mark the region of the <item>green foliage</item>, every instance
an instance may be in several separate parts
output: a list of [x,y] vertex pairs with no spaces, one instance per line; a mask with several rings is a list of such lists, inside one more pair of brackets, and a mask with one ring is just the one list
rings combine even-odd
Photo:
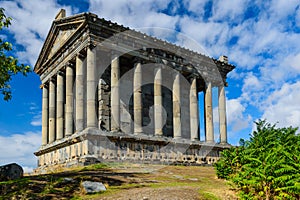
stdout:
[[300,135],[296,135],[297,128],[278,128],[263,120],[260,121],[256,122],[257,130],[253,132],[249,141],[241,141],[242,146],[232,148],[227,150],[222,153],[222,157],[215,167],[217,171],[217,177],[227,179],[234,183],[240,191],[240,195],[242,199],[300,199]]
[[225,150],[221,153],[221,157],[223,157],[214,165],[217,171],[217,174],[218,178],[226,179],[229,180],[231,176],[231,175],[236,173],[241,169],[241,165],[245,162],[243,154],[245,153],[245,148],[246,144],[244,140],[242,138],[240,141],[240,146],[236,147],[232,147],[229,149]]
[[231,174],[233,174],[233,170],[234,172],[236,162],[234,162],[234,160],[237,156],[236,155],[236,149],[239,149],[237,148],[231,148],[227,150],[225,150],[221,153],[222,157],[219,162],[215,163],[215,165],[214,165],[216,169],[218,178],[228,179]]
[[[18,64],[18,60],[12,56],[8,56],[7,54],[12,50],[12,44],[0,38],[0,93],[4,96],[4,100],[8,101],[9,100],[11,99],[11,86],[9,85],[9,81],[11,81],[13,75],[15,75],[19,73],[23,74],[25,76],[31,71],[30,67],[23,64]],[[4,28],[8,28],[11,23],[12,18],[6,16],[3,8],[0,8],[0,31]]]

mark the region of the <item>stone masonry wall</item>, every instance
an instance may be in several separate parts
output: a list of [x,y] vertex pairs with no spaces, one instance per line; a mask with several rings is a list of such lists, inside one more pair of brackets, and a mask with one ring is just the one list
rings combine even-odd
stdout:
[[98,89],[98,115],[99,125],[100,129],[105,130],[110,130],[110,115],[111,111],[110,104],[110,85],[106,83],[103,79],[101,79],[99,80]]

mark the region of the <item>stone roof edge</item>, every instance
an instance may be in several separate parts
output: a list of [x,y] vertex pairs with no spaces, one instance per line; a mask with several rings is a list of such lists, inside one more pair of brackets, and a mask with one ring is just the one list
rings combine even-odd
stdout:
[[111,23],[122,28],[124,28],[132,31],[143,36],[146,36],[152,38],[152,39],[158,41],[156,42],[166,43],[173,46],[177,48],[179,48],[190,53],[197,54],[197,55],[205,57],[211,59],[216,63],[222,63],[228,66],[232,69],[236,68],[235,67],[233,64],[227,63],[222,62],[217,59],[213,57],[211,57],[193,50],[178,45],[170,42],[166,40],[164,40],[160,38],[154,37],[156,36],[151,36],[147,34],[140,31],[138,31],[132,28],[123,26],[123,25],[117,23],[110,20],[108,20],[104,18],[99,18],[96,14],[90,13],[89,12],[86,14],[91,14],[95,16],[97,16],[97,18],[103,21],[105,21],[109,23]]
[[[49,29],[48,34],[41,49],[37,60],[34,66],[34,71],[38,68],[36,67],[42,63],[39,63],[43,57],[44,57],[46,52],[45,51],[49,44],[47,43],[50,42],[53,37],[56,37],[53,34],[54,27],[58,26],[59,25],[64,23],[64,22],[72,20],[73,21],[77,19],[79,19],[86,16],[88,14],[92,14],[90,13],[79,13],[81,14],[77,14],[70,16],[58,19],[53,20],[53,21]],[[93,14],[91,15],[98,16],[94,14]],[[41,67],[40,65],[39,67]]]
[[99,18],[96,14],[89,12],[83,12],[85,13],[81,13],[66,17],[60,19],[56,19],[53,21],[48,33],[48,34],[42,47],[36,63],[34,67],[34,71],[40,63],[39,63],[45,54],[47,52],[44,52],[48,45],[47,41],[50,41],[52,37],[55,37],[51,34],[53,29],[58,23],[61,23],[72,20],[75,20],[79,18],[84,17],[88,20],[87,16],[91,17],[95,17],[102,21],[104,21],[108,23],[114,24],[114,25],[126,30],[130,30],[142,36],[146,36],[151,38],[156,41],[162,43],[166,43],[177,48],[179,48],[185,51],[190,54],[194,54],[205,57],[211,59],[216,63],[222,63],[222,65],[226,65],[232,70],[236,67],[232,64],[221,62],[217,59],[208,56],[192,50],[172,43],[162,39],[152,36],[149,35],[128,27],[126,27],[110,20],[108,20],[104,18]]

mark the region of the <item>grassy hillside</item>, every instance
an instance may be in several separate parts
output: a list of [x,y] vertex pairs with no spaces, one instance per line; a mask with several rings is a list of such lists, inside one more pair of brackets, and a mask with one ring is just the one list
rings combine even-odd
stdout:
[[[219,199],[237,199],[234,192],[229,187],[224,180],[220,180],[216,178],[215,172],[212,167],[186,166],[173,166],[151,165],[134,164],[124,163],[121,164],[113,163],[107,164],[97,164],[85,167],[68,169],[60,169],[45,175],[27,176],[18,180],[4,182],[0,182],[0,199],[104,199],[108,200],[119,199],[142,199],[146,200],[159,199],[210,199],[214,200]],[[80,185],[81,182],[86,180],[102,182],[106,186],[107,191],[100,193],[89,195],[85,194]]]

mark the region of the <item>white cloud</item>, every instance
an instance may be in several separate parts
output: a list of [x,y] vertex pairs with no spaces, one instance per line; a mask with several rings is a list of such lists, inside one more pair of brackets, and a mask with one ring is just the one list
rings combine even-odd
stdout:
[[35,168],[33,167],[24,166],[22,167],[24,172],[25,173],[32,173]]
[[299,75],[300,73],[300,53],[296,54],[298,55],[291,55],[285,60],[288,65],[291,66],[293,71],[298,73]]
[[193,12],[200,16],[204,15],[205,11],[204,6],[205,8],[205,5],[210,1],[208,0],[201,0],[203,1],[195,0],[184,0],[184,3],[188,10]]
[[273,123],[278,123],[279,126],[283,127],[283,126],[287,127],[292,126],[296,127],[300,127],[300,120],[299,122],[300,116],[300,101],[299,103],[300,95],[300,81],[297,82],[292,84],[285,83],[279,90],[278,90],[274,92],[267,98],[266,103],[264,110],[263,118]]
[[189,35],[185,33],[179,33],[172,31],[176,34],[176,38],[175,41],[173,41],[176,45],[189,49],[196,52],[200,53],[204,55],[209,55],[209,52],[206,51],[206,48],[193,38]]
[[286,17],[294,13],[297,7],[300,5],[298,0],[289,0],[288,2],[285,0],[273,0],[272,2],[271,0],[270,6],[271,16],[269,17],[281,19]]
[[233,132],[239,132],[239,131],[249,127],[252,122],[252,117],[249,115],[248,115],[245,113],[246,107],[242,104],[240,99],[227,99],[226,103],[227,111],[227,120],[228,126],[230,126],[232,130],[230,131]]
[[162,13],[157,11],[161,10],[166,9],[171,0],[166,0],[168,1],[162,0],[157,1],[149,0],[144,0],[136,1],[132,0],[126,1],[128,0],[123,0],[107,1],[101,0],[93,1],[95,0],[90,0],[90,11],[93,12],[106,19],[111,20],[123,25],[128,26],[132,28],[137,27],[135,28],[146,27],[155,27],[174,28],[174,22],[170,21],[173,17]]
[[254,74],[250,72],[244,79],[244,83],[243,88],[244,91],[251,90],[251,91],[260,90],[261,88],[261,84],[259,80]]
[[31,102],[29,103],[25,103],[26,107],[28,107],[29,111],[27,115],[28,116],[32,116],[32,118],[30,124],[33,126],[41,126],[42,124],[42,111],[41,111],[39,106],[35,102]]
[[245,9],[246,9],[247,1],[243,0],[218,0],[213,2],[213,14],[212,19],[215,20],[224,20],[225,18],[229,20],[235,20],[233,21],[241,20],[243,16]]
[[41,126],[42,124],[42,114],[40,111],[37,115],[33,116],[33,117],[30,123],[32,126]]
[[27,170],[37,167],[37,160],[35,156],[34,157],[33,152],[37,151],[41,143],[41,133],[39,132],[27,132],[25,133],[17,134],[13,134],[6,136],[0,136],[0,163],[1,165],[15,162],[23,167]]
[[26,103],[27,106],[29,106],[29,110],[32,111],[34,111],[40,108],[38,107],[37,103],[33,102],[30,103]]
[[[165,1],[166,0],[153,1],[155,0],[144,0],[136,1],[132,0],[128,1],[121,0],[111,1],[97,0],[99,1],[90,1],[90,11],[96,14],[101,18],[105,18],[106,20],[110,20],[119,24],[130,27],[132,29],[146,33],[164,40],[169,40],[171,30],[174,33],[175,28],[179,18],[176,14],[172,15],[168,15],[160,11],[167,9],[172,9],[168,8],[168,4],[173,1],[169,0]],[[178,4],[174,3],[173,10],[175,12],[177,8]]]
[[178,23],[181,28],[182,32],[199,43],[203,47],[205,51],[212,55],[216,56],[216,54],[221,55],[225,51],[219,49],[217,54],[216,52],[214,48],[214,47],[216,43],[223,44],[222,47],[224,44],[226,35],[228,32],[228,26],[225,22],[224,24],[216,22],[203,22],[199,21],[196,19],[186,16],[182,18],[180,18],[179,23]]
[[[266,84],[264,81],[260,80],[261,77],[251,72],[243,74],[242,81],[242,87],[241,89],[242,93],[238,100],[243,103],[243,104],[248,106],[249,105],[256,107],[258,109],[255,111],[259,111],[260,108],[263,100],[264,100],[265,96],[265,95],[270,91],[265,89]],[[244,106],[245,108],[245,112],[249,112],[246,110],[246,106]]]
[[35,63],[43,43],[46,37],[52,22],[56,14],[61,8],[65,8],[70,15],[71,13],[71,8],[63,6],[57,4],[55,0],[31,0],[29,1],[18,0],[14,1],[0,1],[0,7],[5,8],[6,15],[13,18],[12,24],[9,29],[9,30],[14,36],[17,44],[21,45],[25,48],[23,51],[18,51],[17,54],[21,62],[26,62],[33,66]]

